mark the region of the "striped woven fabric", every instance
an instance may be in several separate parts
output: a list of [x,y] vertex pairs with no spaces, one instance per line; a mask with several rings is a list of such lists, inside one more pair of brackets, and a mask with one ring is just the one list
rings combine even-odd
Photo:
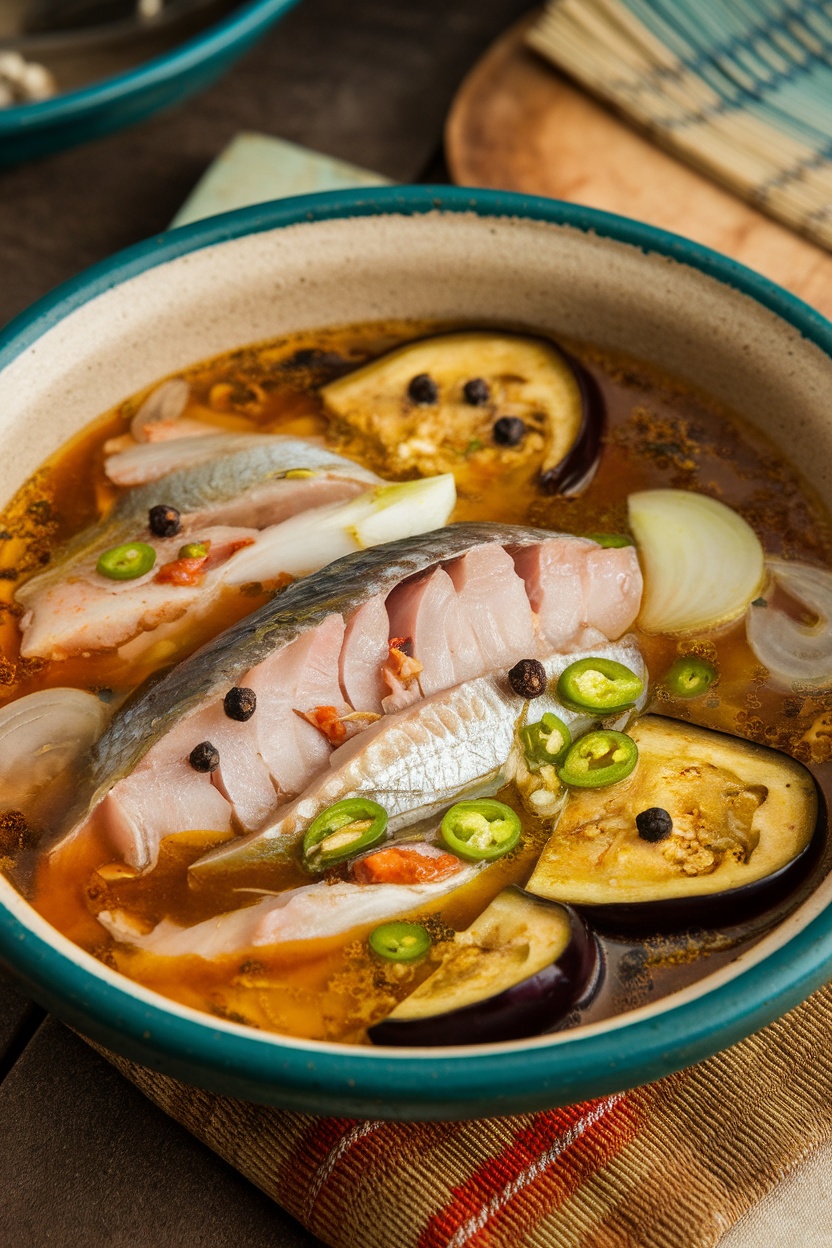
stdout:
[[832,248],[832,0],[552,0],[528,36],[529,44],[671,150],[741,194],[757,206],[827,248]]
[[832,1135],[832,989],[825,989],[769,1028],[700,1065],[641,1089],[564,1109],[476,1122],[416,1124],[325,1118],[280,1111],[207,1094],[113,1056],[105,1054],[153,1100],[293,1214],[314,1234],[333,1248],[714,1248],[728,1228],[780,1178]]

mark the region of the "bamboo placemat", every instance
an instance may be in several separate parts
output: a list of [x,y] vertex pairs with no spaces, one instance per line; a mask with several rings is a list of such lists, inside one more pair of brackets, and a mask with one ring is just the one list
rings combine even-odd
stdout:
[[461,185],[502,189],[553,197],[629,216],[698,241],[749,265],[832,317],[832,257],[827,250],[784,225],[663,148],[528,47],[527,34],[537,14],[508,30],[472,69],[457,94],[446,125],[446,156],[454,180]]
[[649,133],[652,138],[820,245],[832,249],[832,3],[828,0],[552,0],[541,19],[528,33],[529,44]]

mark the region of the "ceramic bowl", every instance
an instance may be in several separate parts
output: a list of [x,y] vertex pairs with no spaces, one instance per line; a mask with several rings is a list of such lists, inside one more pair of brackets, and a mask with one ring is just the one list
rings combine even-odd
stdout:
[[[407,317],[518,324],[623,350],[699,385],[745,414],[780,445],[832,506],[832,418],[832,324],[761,277],[699,246],[629,220],[547,200],[446,188],[387,189],[312,196],[235,212],[148,241],[106,262],[52,294],[13,324],[0,341],[0,504],[53,451],[89,420],[162,375],[217,353],[297,329],[389,317]],[[558,1034],[503,1045],[422,1050],[359,1049],[264,1034],[184,1008],[117,975],[52,929],[0,878],[0,956],[37,1000],[87,1036],[151,1067],[228,1094],[301,1110],[361,1116],[441,1118],[485,1116],[569,1103],[655,1079],[737,1041],[798,1003],[829,976],[832,954],[831,876],[788,919],[735,961],[674,994],[615,1019]]]
[[80,88],[63,92],[47,100],[0,109],[0,167],[28,160],[108,134],[138,121],[205,88],[218,77],[298,1],[294,0],[249,0],[183,42],[125,72],[116,73]]

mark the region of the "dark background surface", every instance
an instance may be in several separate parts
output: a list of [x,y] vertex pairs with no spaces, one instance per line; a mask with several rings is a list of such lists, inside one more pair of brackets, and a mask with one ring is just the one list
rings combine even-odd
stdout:
[[[440,144],[444,117],[459,82],[493,38],[530,7],[529,0],[305,0],[228,76],[201,96],[134,129],[35,163],[0,173],[0,325],[63,280],[118,249],[164,229],[208,165],[239,130],[256,130],[280,136],[404,182],[446,180]],[[0,1245],[12,1248],[197,1248],[311,1248],[318,1243],[268,1199],[149,1102],[85,1044],[6,984],[0,982]]]

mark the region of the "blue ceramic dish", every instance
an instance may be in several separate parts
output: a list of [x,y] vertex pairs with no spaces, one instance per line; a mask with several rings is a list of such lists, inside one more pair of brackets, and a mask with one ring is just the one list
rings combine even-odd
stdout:
[[[783,445],[818,490],[832,502],[832,434],[827,403],[832,384],[832,325],[805,305],[759,276],[697,245],[628,220],[548,200],[447,188],[387,188],[304,197],[235,212],[146,241],[70,282],[18,319],[0,339],[0,498],[6,499],[44,457],[93,417],[154,379],[214,353],[303,327],[395,316],[515,323],[632,352],[697,383],[740,410]],[[91,1038],[151,1067],[228,1094],[297,1109],[362,1116],[441,1118],[493,1115],[566,1103],[655,1079],[733,1043],[792,1007],[828,978],[832,964],[832,881],[826,879],[805,903],[750,951],[686,989],[614,1019],[555,1035],[502,1045],[426,1050],[359,1049],[264,1034],[187,1009],[133,984],[85,954],[51,928],[0,878],[0,956],[36,999]]]
[[0,167],[18,163],[103,136],[134,123],[201,90],[217,78],[298,1],[294,0],[250,0],[190,39],[126,72],[97,81],[86,87],[61,94],[41,102],[0,109]]

